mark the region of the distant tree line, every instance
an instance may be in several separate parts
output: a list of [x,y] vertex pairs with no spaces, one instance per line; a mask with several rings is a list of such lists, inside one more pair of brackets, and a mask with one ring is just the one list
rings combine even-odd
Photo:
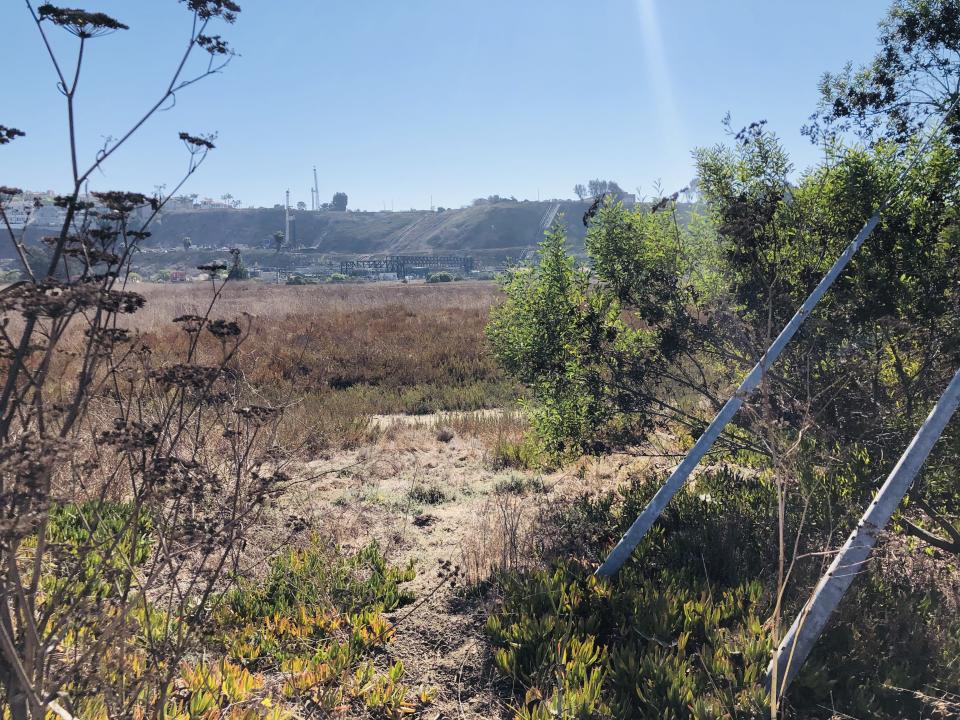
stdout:
[[598,197],[605,194],[609,194],[619,199],[623,197],[626,193],[617,182],[613,181],[597,179],[593,179],[585,186],[581,183],[574,185],[574,192],[581,201],[589,197]]

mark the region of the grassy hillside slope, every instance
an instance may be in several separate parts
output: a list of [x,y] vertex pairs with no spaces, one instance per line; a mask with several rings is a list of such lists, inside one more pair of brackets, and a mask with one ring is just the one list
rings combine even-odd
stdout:
[[[584,229],[580,219],[588,203],[504,202],[436,213],[425,211],[395,212],[292,212],[296,227],[296,244],[326,253],[346,254],[417,253],[470,253],[490,257],[517,257],[541,240],[544,221],[552,216],[554,205],[566,218],[574,247],[582,247]],[[273,232],[284,229],[283,211],[275,209],[254,209],[250,210],[180,212],[167,214],[153,228],[152,244],[164,247],[178,246],[185,235],[191,237],[194,243],[216,247],[227,246],[260,246],[268,243]]]

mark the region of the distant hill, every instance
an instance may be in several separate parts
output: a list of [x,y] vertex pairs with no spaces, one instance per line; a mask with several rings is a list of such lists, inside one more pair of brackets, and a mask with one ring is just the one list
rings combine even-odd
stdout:
[[[463,253],[491,259],[517,258],[540,241],[549,222],[562,213],[566,220],[573,249],[582,249],[584,232],[581,218],[589,202],[500,202],[441,212],[420,211],[398,212],[325,212],[291,211],[295,226],[295,245],[330,254],[345,255],[418,253]],[[214,246],[268,246],[271,235],[284,227],[283,211],[279,209],[185,211],[165,214],[151,229],[153,234],[149,244],[161,247],[179,247],[184,236],[189,236],[195,245]]]
[[[582,255],[585,230],[581,220],[591,201],[531,202],[502,201],[440,212],[421,211],[381,212],[291,211],[296,233],[284,247],[285,252],[297,250],[328,257],[391,254],[470,254],[483,263],[522,258],[542,240],[544,231],[555,218],[565,218],[571,250]],[[143,247],[181,249],[183,238],[190,237],[194,248],[269,248],[272,234],[284,228],[283,209],[240,209],[179,211],[164,213],[151,227],[152,236]],[[27,234],[28,243],[37,243],[42,236],[51,234],[51,228],[30,228]],[[689,206],[680,204],[681,223],[689,214]],[[0,249],[0,257],[13,257],[13,248]]]

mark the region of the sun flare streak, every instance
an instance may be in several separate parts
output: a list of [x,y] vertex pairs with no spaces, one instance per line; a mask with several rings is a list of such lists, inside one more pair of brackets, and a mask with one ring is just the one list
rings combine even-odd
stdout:
[[641,39],[644,57],[644,68],[657,110],[660,137],[665,141],[671,153],[686,153],[689,148],[685,142],[686,134],[675,97],[669,64],[666,57],[656,5],[656,0],[637,0],[637,5]]

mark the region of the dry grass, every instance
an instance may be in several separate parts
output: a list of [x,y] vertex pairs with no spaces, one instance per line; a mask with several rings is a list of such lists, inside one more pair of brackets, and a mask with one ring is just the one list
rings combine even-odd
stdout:
[[[387,283],[326,286],[278,286],[248,282],[228,284],[212,316],[228,319],[242,318],[249,323],[249,332],[234,365],[263,403],[289,405],[286,416],[288,446],[303,446],[309,453],[332,447],[353,447],[374,440],[379,430],[367,421],[372,414],[415,414],[511,407],[519,388],[504,375],[488,351],[483,330],[499,291],[493,283],[468,282],[436,285]],[[167,285],[140,284],[135,289],[147,297],[147,305],[133,320],[144,339],[160,355],[186,341],[183,332],[170,321],[184,314],[204,314],[211,295],[207,284]]]

